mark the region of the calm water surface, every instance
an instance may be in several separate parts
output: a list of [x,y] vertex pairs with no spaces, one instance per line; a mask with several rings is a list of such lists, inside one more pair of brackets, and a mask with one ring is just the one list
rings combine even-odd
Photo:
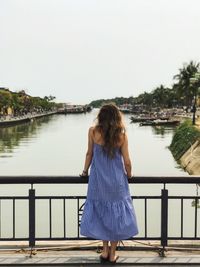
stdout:
[[[94,122],[97,112],[95,109],[93,112],[85,114],[67,115],[55,115],[35,120],[34,122],[7,128],[0,128],[0,165],[1,175],[77,175],[82,171],[87,144],[87,135],[88,129]],[[172,138],[173,129],[146,127],[140,127],[139,124],[130,124],[129,115],[125,115],[124,118],[126,124],[127,132],[129,139],[129,147],[131,156],[133,163],[134,175],[185,175],[185,173],[178,167],[171,154],[168,148]]]
[[[38,119],[30,123],[6,128],[0,128],[0,175],[78,175],[82,172],[87,146],[87,142],[88,128],[93,125],[98,111],[93,109],[92,113],[71,115],[55,115]],[[129,142],[129,148],[133,166],[133,175],[160,176],[183,176],[188,175],[176,164],[168,147],[171,142],[174,128],[170,128],[140,127],[139,124],[130,124],[129,115],[124,115],[124,120],[126,125]],[[85,195],[87,191],[87,185],[57,185],[35,185],[37,195]],[[148,229],[152,236],[159,236],[160,232],[160,202],[156,200],[152,200],[148,202]],[[37,236],[48,236],[49,230],[47,226],[49,215],[46,201],[36,201],[36,207],[37,215],[36,228]],[[16,235],[22,235],[26,236],[28,233],[28,223],[27,202],[19,201],[16,205]],[[180,235],[180,203],[174,201],[170,201],[169,206],[169,234]],[[1,204],[1,231],[4,236],[12,236],[12,223],[8,223],[12,215],[12,203],[8,201]],[[148,184],[142,185],[132,184],[130,188],[132,195],[160,195],[161,185],[154,185]],[[55,218],[52,224],[54,236],[62,236],[62,205],[59,205],[59,201],[55,201],[52,205],[52,212]],[[27,195],[29,186],[2,185],[0,189],[0,195]],[[197,188],[193,185],[168,185],[170,195],[184,195],[191,194],[195,195]],[[191,200],[185,203],[186,212],[184,230],[187,235],[192,235],[193,231],[191,227],[191,223],[194,219],[194,209],[191,205]],[[67,210],[70,220],[66,221],[68,232],[68,236],[75,234],[75,229],[72,221],[76,219],[76,203],[71,202],[67,204],[69,209]],[[134,203],[137,215],[140,231],[140,235],[144,235],[144,203],[136,199]]]

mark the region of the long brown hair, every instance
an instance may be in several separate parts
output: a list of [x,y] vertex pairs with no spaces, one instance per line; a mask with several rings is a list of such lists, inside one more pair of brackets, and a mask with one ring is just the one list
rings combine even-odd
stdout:
[[115,149],[119,144],[121,140],[122,133],[125,131],[124,126],[122,121],[122,117],[121,113],[115,104],[111,103],[110,104],[106,104],[102,106],[97,117],[97,123],[96,127],[97,129],[101,134],[103,138],[104,142],[103,148],[106,153],[112,158],[113,158],[115,153]]

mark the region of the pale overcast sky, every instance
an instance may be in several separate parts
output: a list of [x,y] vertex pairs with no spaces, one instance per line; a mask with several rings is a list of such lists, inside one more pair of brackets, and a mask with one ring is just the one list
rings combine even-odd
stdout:
[[57,96],[57,101],[77,103],[88,103],[95,99],[119,96],[135,96],[145,91],[149,92],[161,84],[169,86],[173,83],[173,76],[178,73],[178,69],[185,63],[191,60],[200,61],[200,0],[194,0],[0,0],[0,86],[8,87],[12,90],[26,89],[29,94],[43,96],[51,94]]

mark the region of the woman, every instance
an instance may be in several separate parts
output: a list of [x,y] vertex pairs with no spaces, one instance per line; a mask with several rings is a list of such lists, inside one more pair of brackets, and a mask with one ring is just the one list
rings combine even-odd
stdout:
[[88,138],[88,148],[85,161],[84,169],[81,176],[87,176],[89,167],[91,166],[89,178],[87,198],[85,204],[81,222],[81,235],[96,239],[103,240],[103,250],[100,258],[101,262],[108,261],[115,264],[118,257],[115,253],[118,241],[130,238],[138,233],[136,218],[130,195],[128,183],[128,178],[132,178],[131,167],[131,163],[128,150],[128,142],[124,127],[122,120],[121,114],[117,107],[113,104],[105,104],[100,110],[97,118],[97,122],[96,126],[89,129]]

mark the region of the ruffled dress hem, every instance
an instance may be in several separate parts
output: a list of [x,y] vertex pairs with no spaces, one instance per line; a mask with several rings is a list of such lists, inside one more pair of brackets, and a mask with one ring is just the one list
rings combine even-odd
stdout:
[[134,236],[138,234],[137,224],[135,218],[135,213],[131,197],[124,198],[126,199],[115,201],[110,201],[94,200],[88,199],[86,200],[84,208],[88,212],[83,212],[81,223],[81,235],[91,238],[99,240],[106,240],[113,241],[129,239]]

